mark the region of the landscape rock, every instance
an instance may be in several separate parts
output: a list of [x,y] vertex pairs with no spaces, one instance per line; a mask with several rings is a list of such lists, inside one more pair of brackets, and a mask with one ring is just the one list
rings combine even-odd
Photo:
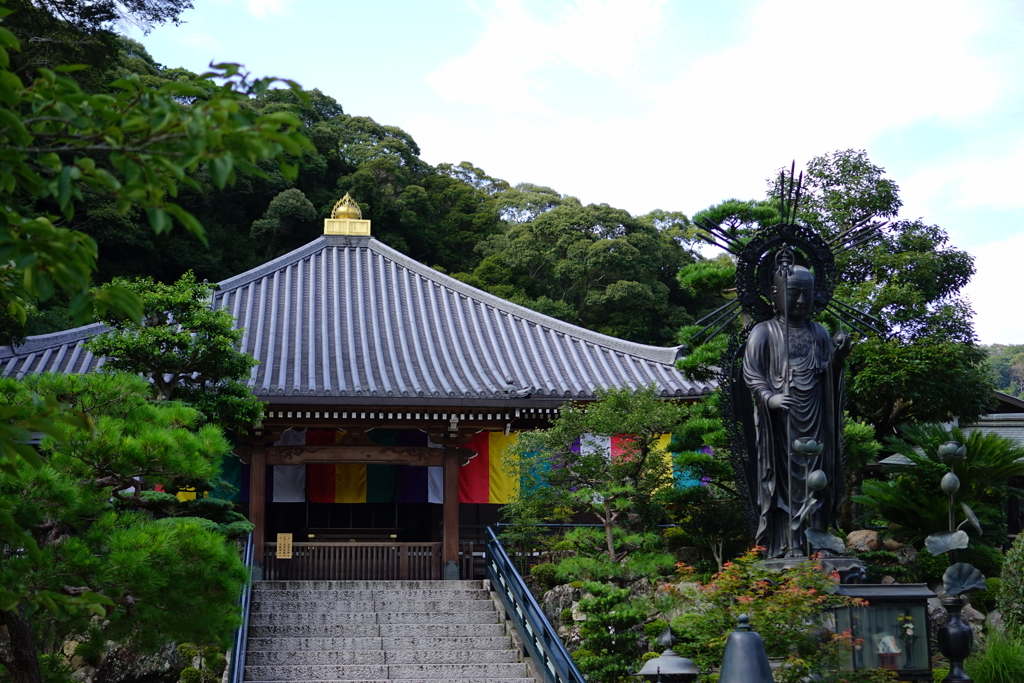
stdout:
[[906,566],[912,566],[917,562],[918,552],[912,545],[904,545],[895,551],[894,551],[899,559],[900,564]]
[[992,631],[1003,631],[1005,628],[1005,623],[1000,612],[994,609],[989,612],[985,619],[984,625],[987,630]]
[[882,540],[882,547],[885,551],[896,552],[903,548],[904,544],[899,542],[894,539],[890,538],[886,538]]
[[561,613],[564,609],[571,609],[580,598],[580,589],[576,588],[569,584],[565,584],[555,587],[544,593],[541,603],[541,607],[551,623],[555,624],[560,623]]
[[176,650],[176,644],[170,642],[151,654],[138,654],[128,645],[120,645],[110,649],[107,656],[90,680],[81,683],[177,683],[185,663]]
[[856,554],[878,550],[880,546],[878,532],[871,530],[856,530],[847,535],[846,542],[847,554]]
[[983,625],[985,622],[985,615],[975,608],[968,604],[964,606],[961,613],[964,619],[973,626],[978,625]]
[[95,667],[87,666],[72,672],[71,677],[72,679],[81,683],[92,683],[96,672]]

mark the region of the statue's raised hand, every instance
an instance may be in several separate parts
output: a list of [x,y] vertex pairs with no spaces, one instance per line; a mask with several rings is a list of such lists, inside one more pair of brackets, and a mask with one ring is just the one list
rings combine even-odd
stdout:
[[849,355],[852,347],[852,338],[845,330],[838,330],[833,337],[834,353],[841,358],[844,358]]
[[793,405],[795,401],[794,397],[786,394],[778,393],[769,397],[767,403],[768,408],[772,410],[788,410]]

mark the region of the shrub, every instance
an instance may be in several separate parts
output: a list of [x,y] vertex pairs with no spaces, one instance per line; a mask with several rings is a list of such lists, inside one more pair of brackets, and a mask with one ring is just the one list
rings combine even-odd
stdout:
[[645,621],[646,614],[642,609],[628,602],[629,590],[594,582],[587,582],[584,587],[589,595],[580,601],[580,609],[588,615],[580,627],[581,647],[571,655],[591,683],[615,683],[629,674],[629,668],[637,659],[637,644],[640,634],[634,628]]
[[822,615],[831,608],[862,602],[833,594],[837,579],[822,571],[815,562],[806,562],[786,572],[774,572],[761,567],[757,551],[751,551],[725,566],[712,582],[700,588],[705,609],[685,614],[671,621],[673,631],[679,640],[675,650],[694,661],[705,671],[721,665],[725,642],[730,632],[735,630],[739,613],[749,613],[751,626],[762,636],[768,656],[785,658],[785,665],[776,673],[779,683],[794,683],[817,671],[837,669],[842,656],[854,645],[848,634],[836,634],[823,631]]
[[996,577],[992,577],[985,580],[986,585],[986,589],[981,591],[976,592],[970,595],[970,602],[973,607],[987,613],[993,610],[996,606],[1001,584],[1001,579]]
[[653,648],[656,644],[656,642],[668,626],[668,622],[662,619],[658,619],[643,626],[644,635],[651,643]]
[[894,552],[882,550],[860,553],[857,557],[865,562],[867,578],[867,583],[880,583],[883,576],[890,576],[900,583],[914,583],[918,577],[918,572],[915,568],[900,564],[899,558]]
[[994,631],[990,633],[981,652],[965,660],[965,671],[977,683],[1018,683],[1024,680],[1024,644],[1018,631],[1008,630],[1003,632]]
[[958,561],[972,564],[987,578],[1000,577],[1005,560],[1003,553],[997,548],[979,543],[972,543],[969,547],[958,552]]
[[945,554],[934,556],[925,550],[921,550],[917,557],[916,563],[921,579],[925,581],[936,581],[941,580],[943,574],[949,565],[949,556]]
[[530,575],[540,586],[545,591],[550,590],[559,584],[557,577],[558,571],[555,564],[548,563],[534,565],[530,570]]
[[561,611],[560,616],[560,620],[563,626],[573,623],[574,620],[573,615],[573,610],[569,608],[566,608]]
[[1006,555],[1002,574],[1001,589],[997,598],[997,605],[1008,628],[1012,628],[1019,633],[1024,629],[1024,534],[1017,536],[1011,548]]

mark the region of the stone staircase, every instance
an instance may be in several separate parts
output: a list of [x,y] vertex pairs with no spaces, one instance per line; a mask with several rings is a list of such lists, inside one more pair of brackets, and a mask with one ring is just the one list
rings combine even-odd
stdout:
[[481,581],[264,581],[254,583],[244,681],[291,682],[401,681],[409,683],[446,681],[456,683],[535,683],[513,643],[500,614]]

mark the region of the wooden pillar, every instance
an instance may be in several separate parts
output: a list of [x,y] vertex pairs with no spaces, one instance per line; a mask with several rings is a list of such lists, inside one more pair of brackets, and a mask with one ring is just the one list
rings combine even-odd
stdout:
[[458,449],[453,447],[445,448],[443,479],[443,551],[444,569],[443,578],[447,580],[459,580],[458,546],[459,538],[459,503],[458,484],[459,458]]
[[254,445],[251,452],[250,463],[250,491],[249,514],[250,521],[254,526],[253,534],[254,544],[254,561],[257,565],[262,566],[264,549],[266,511],[266,461],[264,445]]

